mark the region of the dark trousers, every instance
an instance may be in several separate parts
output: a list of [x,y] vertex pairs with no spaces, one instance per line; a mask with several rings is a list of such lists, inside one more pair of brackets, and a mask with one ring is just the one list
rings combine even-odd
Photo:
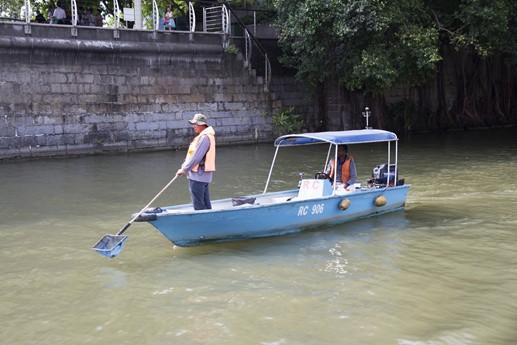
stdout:
[[191,195],[191,199],[193,204],[194,210],[198,210],[211,209],[210,195],[209,194],[208,183],[201,182],[192,180],[189,180],[189,190]]

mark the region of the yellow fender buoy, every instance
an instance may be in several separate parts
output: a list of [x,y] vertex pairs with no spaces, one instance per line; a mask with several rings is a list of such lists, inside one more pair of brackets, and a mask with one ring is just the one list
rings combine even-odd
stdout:
[[350,205],[351,204],[349,199],[346,198],[344,199],[340,202],[338,206],[340,210],[344,210],[343,211],[347,209]]
[[383,196],[381,195],[374,199],[374,205],[378,207],[386,205],[387,201],[387,199]]

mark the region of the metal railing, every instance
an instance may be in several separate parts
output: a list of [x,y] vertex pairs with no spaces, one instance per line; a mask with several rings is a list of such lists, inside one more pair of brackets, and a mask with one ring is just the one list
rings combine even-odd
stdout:
[[30,24],[30,20],[32,15],[32,10],[30,0],[25,0],[25,19],[27,24]]
[[71,0],[71,15],[72,19],[71,22],[73,27],[77,26],[78,16],[77,9],[77,5],[75,0]]
[[252,49],[253,47],[251,37],[249,32],[247,31],[249,30],[244,30],[244,34],[245,40],[244,45],[245,59],[247,67],[251,68],[251,64],[250,64],[252,53]]
[[220,6],[210,7],[203,7],[203,32],[212,32],[229,33],[229,13],[225,4]]
[[120,21],[120,12],[119,5],[117,0],[114,0],[114,27],[115,29],[119,29]]
[[189,22],[190,32],[195,32],[196,24],[196,17],[193,3],[191,2],[189,2]]
[[271,64],[267,52],[263,47],[257,38],[254,37],[249,31],[246,26],[232,8],[228,6],[229,11],[233,16],[237,25],[244,30],[244,53],[246,66],[249,68],[252,68],[253,46],[257,48],[259,54],[262,54],[263,58],[263,65],[265,91],[269,91],[271,80]]
[[153,26],[155,31],[159,30],[160,24],[160,20],[158,6],[156,0],[153,0],[153,5],[152,3],[153,8],[153,12],[152,16],[153,20]]
[[[258,54],[262,54],[263,58],[263,66],[257,66],[259,70],[264,71],[264,77],[265,89],[269,90],[271,79],[271,64],[266,51],[255,37],[249,31],[236,12],[227,4],[212,6],[214,2],[206,2],[202,1],[196,1],[196,5],[205,4],[208,6],[203,6],[203,32],[212,33],[219,33],[224,35],[223,44],[224,49],[228,47],[231,37],[231,23],[232,17],[237,25],[244,30],[244,52],[245,66],[250,69],[252,68],[252,61],[261,61],[253,58],[255,47]],[[120,10],[118,0],[113,0],[113,15],[114,21],[112,29],[114,29],[114,38],[119,38],[118,30],[120,27]],[[78,13],[76,0],[70,0],[72,33],[72,36],[77,36]],[[31,23],[32,11],[31,0],[24,0],[25,4],[25,34],[31,34]],[[152,19],[154,34],[160,29],[160,15],[158,6],[156,0],[152,0]],[[194,3],[189,1],[188,6],[189,32],[195,33],[196,29],[196,15]]]

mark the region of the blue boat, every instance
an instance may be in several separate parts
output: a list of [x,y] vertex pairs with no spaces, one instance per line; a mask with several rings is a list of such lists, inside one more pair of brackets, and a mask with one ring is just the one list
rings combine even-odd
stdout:
[[[194,211],[192,204],[152,208],[135,215],[136,221],[147,221],[175,245],[183,247],[190,247],[208,243],[223,242],[281,235],[318,227],[332,225],[403,209],[410,186],[397,176],[398,138],[393,132],[366,128],[361,130],[337,131],[284,135],[276,139],[274,143],[276,150],[263,193],[239,198],[230,198],[212,201],[212,210]],[[329,146],[325,166],[333,156],[337,161],[337,146],[343,144],[366,144],[385,142],[387,146],[387,162],[374,167],[371,179],[347,187],[320,176],[316,178],[302,179],[298,189],[276,192],[267,192],[275,164],[279,149],[287,147],[323,144]],[[392,158],[392,144],[395,154]]]

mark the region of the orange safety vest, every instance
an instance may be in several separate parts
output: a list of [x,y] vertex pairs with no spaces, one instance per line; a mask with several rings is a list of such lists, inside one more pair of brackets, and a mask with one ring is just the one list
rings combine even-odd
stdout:
[[[345,183],[350,179],[350,160],[354,160],[353,156],[348,156],[348,154],[342,166],[342,182]],[[334,178],[335,174],[336,165],[334,160],[331,160],[330,164],[331,166],[331,171],[329,176],[332,180]]]
[[[210,141],[210,146],[205,156],[205,171],[209,172],[210,171],[212,172],[216,170],[215,167],[215,156],[216,152],[215,137],[215,132],[213,127],[207,127],[193,139],[189,146],[185,160],[188,161],[194,154],[197,148],[200,139],[204,136],[208,137]],[[199,164],[192,168],[192,171],[197,171],[199,167]]]

